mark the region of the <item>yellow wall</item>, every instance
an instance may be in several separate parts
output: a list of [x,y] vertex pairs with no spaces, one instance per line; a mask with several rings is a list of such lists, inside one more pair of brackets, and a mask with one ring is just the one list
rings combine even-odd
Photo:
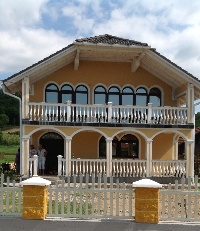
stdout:
[[72,153],[74,154],[75,158],[98,158],[98,149],[99,139],[101,136],[100,134],[93,132],[82,132],[75,135],[72,140]]
[[43,95],[44,87],[46,83],[54,82],[59,86],[65,83],[69,83],[75,86],[81,83],[87,84],[90,89],[90,102],[88,103],[93,103],[92,97],[93,87],[97,84],[101,83],[108,87],[113,84],[120,85],[118,86],[122,87],[128,84],[135,88],[136,88],[142,85],[149,88],[155,85],[161,87],[165,93],[164,96],[164,105],[171,106],[176,106],[177,102],[172,100],[172,88],[162,81],[146,71],[140,67],[135,73],[131,72],[131,64],[129,63],[98,62],[80,61],[80,65],[78,70],[76,71],[73,69],[74,67],[73,63],[70,64],[62,68],[51,75],[47,77],[42,79],[34,84],[34,96],[30,96],[30,102],[42,102],[45,100]]
[[174,134],[172,133],[168,134],[169,133],[165,134],[161,134],[157,136],[153,139],[152,147],[152,151],[153,155],[152,154],[152,159],[158,160],[171,160],[172,158],[173,140]]

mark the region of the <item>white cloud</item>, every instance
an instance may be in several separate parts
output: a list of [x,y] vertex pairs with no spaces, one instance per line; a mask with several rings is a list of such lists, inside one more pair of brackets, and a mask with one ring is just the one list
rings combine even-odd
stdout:
[[[159,52],[189,72],[200,78],[200,0],[195,0],[191,1],[187,0],[170,0],[166,1],[148,0],[112,0],[108,1],[102,0],[64,0],[60,1],[48,0],[0,0],[0,9],[0,72],[13,72],[18,71],[40,60],[66,46],[76,38],[87,37],[104,34],[110,34],[147,43],[153,47]],[[43,16],[47,17],[46,22]]]

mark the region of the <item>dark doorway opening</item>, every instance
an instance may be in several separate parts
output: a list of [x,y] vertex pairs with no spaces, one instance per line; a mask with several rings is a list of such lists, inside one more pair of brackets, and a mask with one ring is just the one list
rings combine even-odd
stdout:
[[58,167],[58,160],[57,156],[60,155],[64,156],[64,141],[62,137],[56,133],[52,132],[50,132],[45,134],[40,138],[39,142],[41,143],[44,149],[46,149],[47,153],[48,153],[46,158],[45,169],[45,174],[52,175],[57,175]]

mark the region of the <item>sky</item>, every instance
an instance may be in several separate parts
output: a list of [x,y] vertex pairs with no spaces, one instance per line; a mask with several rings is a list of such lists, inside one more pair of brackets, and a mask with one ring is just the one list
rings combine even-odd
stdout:
[[200,0],[96,0],[0,0],[0,81],[39,61],[74,42],[75,39],[100,35],[107,34],[146,43],[163,55],[196,77],[200,79]]

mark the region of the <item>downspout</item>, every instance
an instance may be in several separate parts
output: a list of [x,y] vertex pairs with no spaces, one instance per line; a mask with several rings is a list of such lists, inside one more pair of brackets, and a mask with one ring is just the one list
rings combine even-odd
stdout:
[[3,93],[16,99],[19,100],[19,106],[20,106],[19,110],[20,116],[20,151],[21,155],[20,162],[20,174],[22,175],[23,173],[22,168],[23,164],[21,163],[23,163],[22,152],[22,133],[23,135],[22,126],[22,103],[21,98],[10,93],[5,90],[6,89],[6,85],[2,82],[0,80],[0,86],[2,86]]

